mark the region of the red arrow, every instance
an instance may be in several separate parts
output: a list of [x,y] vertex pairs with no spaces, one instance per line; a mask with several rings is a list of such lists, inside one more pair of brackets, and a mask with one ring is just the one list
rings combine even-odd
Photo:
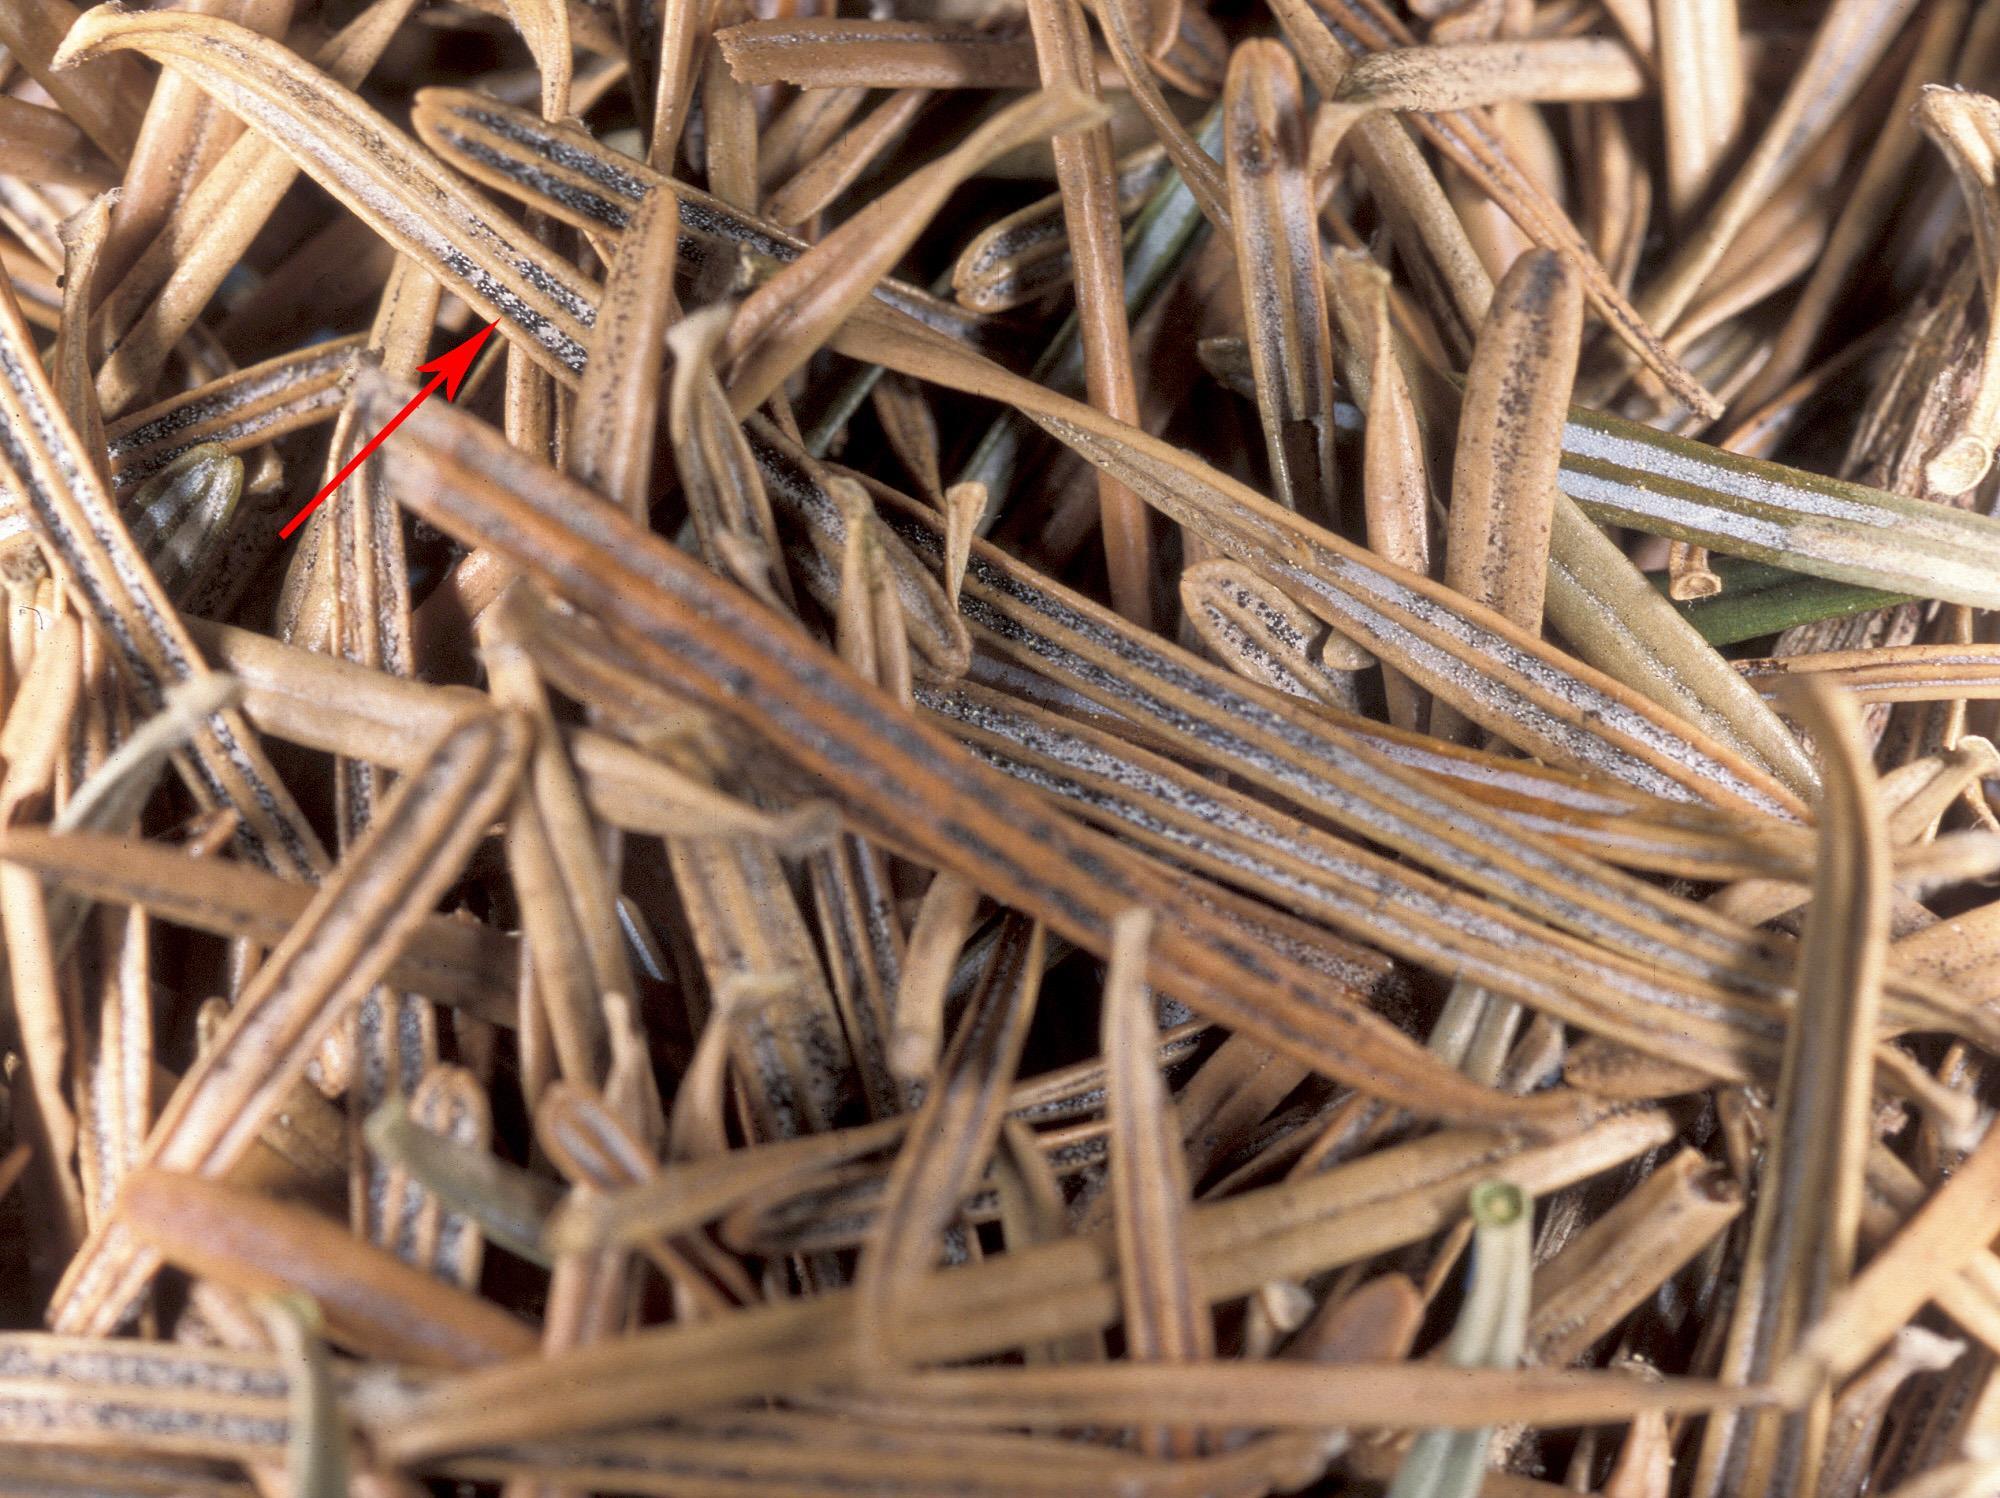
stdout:
[[430,383],[415,396],[304,506],[280,530],[281,539],[289,537],[422,403],[443,385],[446,401],[454,401],[475,357],[497,326],[497,321],[488,324],[452,350],[418,367],[417,372],[434,374]]

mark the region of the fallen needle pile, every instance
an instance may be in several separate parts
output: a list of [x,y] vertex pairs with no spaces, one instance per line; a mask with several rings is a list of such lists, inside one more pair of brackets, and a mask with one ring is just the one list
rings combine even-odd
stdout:
[[1984,0],[195,0],[149,9],[0,0],[0,1496],[151,1498],[1265,1495],[1923,1498],[2000,1493],[2000,750],[2000,13]]

